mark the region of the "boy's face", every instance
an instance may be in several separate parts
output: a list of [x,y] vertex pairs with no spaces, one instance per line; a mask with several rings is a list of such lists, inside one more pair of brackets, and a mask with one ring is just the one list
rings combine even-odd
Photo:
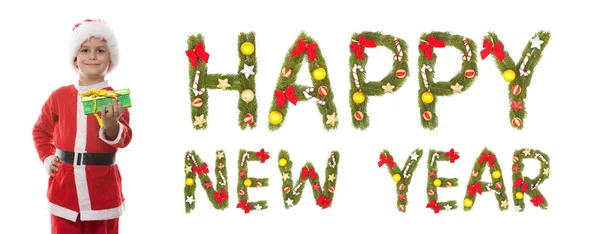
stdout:
[[85,41],[81,46],[77,54],[77,56],[74,62],[76,67],[79,69],[80,74],[89,77],[104,76],[108,69],[111,64],[109,51],[105,40],[103,40],[92,37],[90,40]]

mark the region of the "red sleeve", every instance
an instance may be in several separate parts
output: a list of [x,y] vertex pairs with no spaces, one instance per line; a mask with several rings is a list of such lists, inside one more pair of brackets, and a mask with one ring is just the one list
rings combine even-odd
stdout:
[[115,144],[115,147],[121,148],[125,148],[131,141],[132,137],[132,130],[129,125],[130,118],[130,114],[128,110],[129,109],[125,109],[119,121],[121,124],[122,131],[120,137],[121,138],[117,144]]
[[33,128],[32,134],[36,149],[41,160],[43,162],[45,158],[56,153],[56,149],[54,145],[53,138],[54,126],[58,119],[57,108],[55,101],[55,92],[53,92],[44,104],[42,108],[41,113],[38,118]]

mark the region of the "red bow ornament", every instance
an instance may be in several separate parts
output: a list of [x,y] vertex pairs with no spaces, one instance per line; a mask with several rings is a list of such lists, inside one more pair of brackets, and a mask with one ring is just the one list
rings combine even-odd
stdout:
[[537,194],[536,197],[530,200],[533,204],[533,205],[537,207],[540,205],[538,204],[543,204],[545,201],[543,197],[542,198],[540,194]]
[[528,188],[528,183],[525,181],[520,177],[519,177],[516,182],[513,183],[513,188],[515,188],[519,186],[521,186],[521,191],[523,192],[527,192]]
[[323,195],[321,194],[316,203],[317,205],[321,205],[322,207],[322,209],[326,209],[330,204],[331,203],[331,199],[327,198]]
[[298,98],[295,94],[295,90],[293,86],[291,85],[284,90],[283,91],[279,90],[275,90],[274,94],[277,100],[277,103],[279,107],[283,109],[285,104],[286,100],[289,100],[293,105],[297,105]]
[[205,51],[204,45],[200,42],[198,42],[198,43],[195,48],[196,49],[184,51],[185,52],[189,59],[190,64],[195,68],[197,68],[198,58],[199,58],[206,63],[208,63],[209,58],[209,54]]
[[480,194],[481,196],[482,192],[481,186],[480,182],[476,182],[476,183],[472,185],[468,185],[468,191],[470,196],[473,197],[475,193],[476,192]]
[[316,174],[313,167],[312,169],[312,167],[309,169],[305,167],[303,167],[301,176],[302,180],[305,180],[307,176],[310,176],[314,181],[316,178]]
[[461,157],[459,155],[455,153],[454,149],[452,148],[451,150],[445,153],[445,156],[450,158],[450,162],[453,163],[459,158]]
[[427,204],[426,208],[433,208],[434,212],[435,213],[439,213],[441,207],[440,206],[437,202],[436,200],[432,200]]
[[215,190],[213,194],[218,204],[221,204],[223,200],[228,199],[228,195],[224,188],[222,188],[220,193],[216,191]]
[[483,61],[493,50],[494,53],[500,61],[503,61],[505,54],[503,50],[503,46],[501,42],[493,43],[487,40],[483,40],[483,49],[480,53]]
[[260,161],[261,163],[265,163],[266,160],[270,158],[270,154],[269,156],[265,151],[264,148],[262,149],[258,152],[256,154],[257,157],[260,157]]
[[494,154],[488,154],[485,152],[483,152],[481,157],[479,158],[478,163],[479,164],[484,163],[486,160],[489,163],[490,167],[494,166],[494,162],[495,156]]
[[240,208],[244,209],[244,211],[245,213],[249,213],[251,208],[251,207],[247,202],[246,200],[242,200],[241,202],[237,204],[236,208]]
[[202,168],[200,168],[197,166],[195,166],[192,168],[198,175],[204,173],[209,173],[209,171],[208,167],[206,163],[203,163],[202,166]]
[[292,51],[291,56],[292,58],[306,51],[307,56],[308,56],[310,61],[312,62],[315,60],[316,56],[316,50],[319,46],[315,43],[309,44],[302,40],[303,39],[298,39],[297,45]]
[[418,46],[421,51],[423,51],[424,55],[427,59],[432,60],[432,56],[433,50],[434,47],[439,48],[444,48],[445,46],[444,41],[435,39],[433,36],[429,35],[427,41],[424,41]]
[[351,50],[355,52],[355,56],[360,60],[364,60],[364,47],[371,48],[375,48],[377,43],[373,40],[369,40],[364,37],[365,36],[360,35],[359,37],[359,41],[356,41],[350,45]]
[[393,158],[390,154],[390,156],[386,156],[382,154],[380,154],[380,161],[378,163],[379,167],[381,167],[386,164],[387,164],[389,168],[392,168],[394,165]]

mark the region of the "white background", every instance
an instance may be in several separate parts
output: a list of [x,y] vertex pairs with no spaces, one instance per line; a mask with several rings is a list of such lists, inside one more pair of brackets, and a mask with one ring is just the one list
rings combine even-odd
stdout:
[[[599,21],[591,7],[572,1],[567,4],[498,1],[493,3],[436,1],[388,2],[361,1],[349,2],[298,1],[291,3],[262,3],[220,1],[216,3],[196,2],[126,4],[109,1],[74,1],[62,5],[49,1],[18,1],[0,7],[1,26],[0,61],[2,144],[2,166],[0,170],[0,233],[49,233],[50,217],[46,210],[47,177],[33,145],[31,130],[44,101],[55,88],[76,82],[77,78],[66,59],[67,44],[73,25],[87,18],[105,20],[116,32],[121,48],[121,65],[106,77],[114,88],[130,88],[132,93],[131,124],[134,132],[132,144],[119,152],[118,162],[122,171],[127,210],[120,223],[121,233],[201,233],[223,231],[228,233],[259,232],[274,233],[278,232],[399,231],[438,232],[481,231],[499,233],[589,229],[596,203],[598,176],[593,167],[598,161],[595,154],[598,108],[594,93],[598,84],[595,66],[598,62],[597,31],[589,23]],[[528,113],[523,131],[512,129],[508,121],[509,107],[507,86],[491,57],[478,63],[480,75],[470,89],[459,95],[438,98],[439,127],[433,131],[424,130],[419,123],[417,65],[419,35],[436,30],[459,34],[473,39],[481,50],[483,36],[489,31],[496,32],[516,62],[529,39],[539,30],[551,31],[551,38],[537,67],[525,101]],[[549,209],[544,211],[532,206],[527,196],[526,212],[500,211],[492,194],[479,195],[472,211],[455,210],[436,214],[426,207],[426,157],[421,160],[410,186],[408,212],[397,212],[394,184],[386,169],[376,167],[380,150],[389,149],[399,164],[416,148],[443,150],[456,149],[462,157],[454,164],[441,163],[439,176],[459,178],[459,187],[440,189],[440,200],[456,200],[462,204],[471,168],[484,146],[495,152],[502,167],[506,184],[511,184],[511,152],[524,147],[542,150],[550,156],[552,172],[550,177],[540,188],[549,201]],[[185,52],[187,35],[203,33],[210,58],[209,73],[237,73],[237,34],[256,31],[258,120],[258,129],[242,131],[237,126],[237,91],[209,90],[209,130],[196,131],[191,127],[188,97],[188,62]],[[351,84],[348,61],[351,34],[367,30],[394,35],[408,42],[409,68],[412,74],[399,92],[369,100],[370,127],[365,132],[352,128],[348,92]],[[277,78],[287,51],[302,30],[317,40],[327,65],[340,121],[338,130],[325,132],[315,104],[303,102],[291,107],[283,127],[275,132],[268,132],[267,119]],[[327,157],[332,150],[340,151],[338,183],[332,209],[322,210],[316,205],[308,186],[299,205],[286,211],[281,194],[281,181],[276,158],[279,150],[288,150],[295,164],[292,178],[297,180],[300,167],[307,161],[313,162],[323,181]],[[216,149],[226,151],[229,173],[230,207],[224,211],[213,210],[202,189],[197,189],[197,209],[185,215],[183,194],[184,182],[184,154],[195,149],[213,170]],[[273,156],[266,164],[250,164],[249,176],[270,178],[271,187],[249,190],[251,200],[268,200],[270,209],[246,214],[236,208],[237,156],[241,148],[256,151],[263,147]],[[460,68],[460,53],[455,48],[435,50],[439,57],[435,68],[437,81],[450,79]],[[380,80],[391,68],[391,52],[382,48],[368,50],[367,80]],[[534,178],[540,166],[533,160],[527,160],[524,174]],[[312,85],[305,62],[297,82]],[[492,180],[486,170],[484,181]]]

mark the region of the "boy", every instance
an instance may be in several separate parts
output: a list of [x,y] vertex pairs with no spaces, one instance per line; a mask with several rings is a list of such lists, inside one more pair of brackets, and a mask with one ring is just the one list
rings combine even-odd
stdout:
[[118,218],[124,213],[124,199],[121,188],[121,178],[118,166],[115,163],[117,149],[126,147],[131,141],[132,131],[129,125],[129,111],[115,100],[107,107],[102,108],[100,115],[103,126],[99,126],[100,120],[93,115],[85,115],[79,94],[92,90],[113,90],[105,79],[105,75],[116,67],[119,57],[118,45],[114,33],[103,20],[86,20],[74,26],[69,45],[69,60],[79,75],[79,81],[75,84],[61,87],[53,92],[43,106],[39,117],[33,128],[33,138],[35,146],[49,176],[47,196],[51,215],[51,225],[52,233],[118,233]]

